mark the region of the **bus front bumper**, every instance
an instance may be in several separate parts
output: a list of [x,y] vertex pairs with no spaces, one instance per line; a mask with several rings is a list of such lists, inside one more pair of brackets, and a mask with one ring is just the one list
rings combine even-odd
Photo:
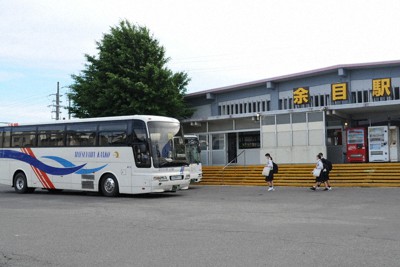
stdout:
[[187,188],[189,188],[190,180],[191,179],[184,179],[186,180],[172,181],[164,181],[166,182],[161,181],[153,182],[152,185],[152,192],[157,192],[155,193],[162,192],[175,192],[179,190],[189,189]]

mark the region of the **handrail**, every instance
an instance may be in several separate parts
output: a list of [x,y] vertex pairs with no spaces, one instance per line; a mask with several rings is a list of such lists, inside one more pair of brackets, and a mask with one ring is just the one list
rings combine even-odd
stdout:
[[[237,159],[238,159],[238,157],[242,154],[246,152],[246,150],[244,150],[241,152],[233,159],[223,167],[223,170],[227,167],[234,161]],[[244,164],[245,166],[245,161]]]

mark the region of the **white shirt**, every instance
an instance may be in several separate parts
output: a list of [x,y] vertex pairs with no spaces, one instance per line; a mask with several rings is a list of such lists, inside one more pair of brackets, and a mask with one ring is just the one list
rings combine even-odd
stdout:
[[321,169],[322,171],[323,167],[323,164],[321,160],[319,158],[316,165],[316,169]]
[[271,159],[269,158],[267,158],[267,165],[266,166],[271,168],[272,170],[273,168],[273,164]]

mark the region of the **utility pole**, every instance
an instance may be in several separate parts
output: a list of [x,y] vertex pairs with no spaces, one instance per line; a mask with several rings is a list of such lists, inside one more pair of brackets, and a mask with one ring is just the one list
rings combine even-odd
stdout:
[[68,97],[68,118],[70,121],[71,117],[71,110],[70,112],[71,104],[71,98],[69,94]]
[[56,115],[55,119],[58,120],[60,119],[60,106],[61,108],[60,102],[61,104],[60,98],[61,96],[59,90],[60,90],[59,83],[58,81],[57,83],[57,90],[56,94],[52,94],[49,96],[54,95],[55,95],[56,98],[55,101],[53,100],[53,104],[55,102],[55,104],[50,105],[47,107],[51,107],[55,108],[55,112],[53,109],[51,112],[52,113],[56,113]]
[[60,108],[60,99],[59,86],[59,82],[57,82],[57,86],[56,101],[56,120],[59,120]]

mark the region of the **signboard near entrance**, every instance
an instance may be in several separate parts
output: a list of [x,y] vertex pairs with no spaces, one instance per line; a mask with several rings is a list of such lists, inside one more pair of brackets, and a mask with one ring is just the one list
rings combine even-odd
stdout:
[[389,156],[388,133],[388,126],[375,126],[373,127],[369,127],[368,130],[369,153],[369,161],[372,162],[388,162],[389,160]]

